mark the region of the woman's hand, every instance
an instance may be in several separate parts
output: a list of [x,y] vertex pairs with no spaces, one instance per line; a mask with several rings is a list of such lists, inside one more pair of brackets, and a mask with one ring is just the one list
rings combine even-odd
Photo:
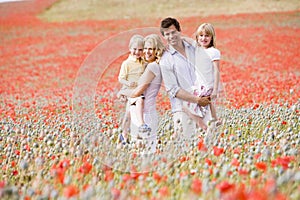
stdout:
[[120,99],[121,102],[126,102],[127,101],[127,97],[123,94],[122,95],[122,90],[120,90],[117,94],[117,98]]
[[120,98],[121,103],[122,102],[126,102],[127,101],[127,97],[125,95],[121,95]]

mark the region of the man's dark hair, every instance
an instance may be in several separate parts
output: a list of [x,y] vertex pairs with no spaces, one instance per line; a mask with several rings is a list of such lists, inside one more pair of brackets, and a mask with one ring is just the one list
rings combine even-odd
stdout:
[[173,25],[174,25],[177,31],[181,32],[181,30],[179,22],[178,23],[177,19],[169,17],[164,19],[161,22],[160,31],[163,36],[164,34],[164,29],[168,28]]

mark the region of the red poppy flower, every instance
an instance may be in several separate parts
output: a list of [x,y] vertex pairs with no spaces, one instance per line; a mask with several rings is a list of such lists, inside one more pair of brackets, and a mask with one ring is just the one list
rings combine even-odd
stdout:
[[235,148],[233,151],[234,154],[240,154],[241,153],[241,149],[239,148]]
[[11,167],[15,167],[16,166],[16,162],[15,161],[11,161]]
[[181,163],[186,161],[189,160],[189,157],[185,156],[181,156],[183,157],[180,157],[180,161]]
[[224,153],[224,149],[223,148],[219,148],[215,146],[213,147],[214,153],[215,156],[219,156]]
[[281,165],[284,169],[288,169],[289,163],[295,159],[294,157],[290,156],[286,156],[282,157],[279,157],[274,160],[271,161],[272,167],[276,166],[277,165]]
[[131,180],[131,175],[129,174],[125,174],[122,176],[122,180],[125,182],[126,182],[130,180]]
[[233,184],[228,183],[227,181],[224,181],[216,185],[216,188],[220,190],[221,193],[225,193],[235,188],[235,185]]
[[197,146],[199,151],[206,151],[207,149],[202,138],[201,139],[200,138]]
[[214,163],[208,158],[205,158],[205,162],[210,166]]
[[116,188],[112,188],[111,191],[111,192],[113,199],[119,199],[120,195],[121,195],[121,191],[120,190]]
[[15,176],[19,174],[18,170],[13,170],[12,172],[12,176],[13,175]]
[[161,195],[159,196],[166,197],[169,195],[169,188],[166,186],[161,187],[158,191],[158,193]]
[[231,162],[232,165],[238,167],[240,164],[236,158],[233,158]]
[[104,181],[105,180],[107,182],[111,181],[112,179],[113,181],[114,175],[113,171],[109,170],[105,171]]
[[202,192],[202,181],[200,179],[196,178],[192,181],[191,188],[194,193],[199,194]]
[[6,184],[5,181],[0,181],[0,189],[4,188]]
[[86,174],[88,174],[92,169],[92,165],[88,162],[84,162],[82,166],[80,167],[78,171],[81,173]]
[[68,185],[70,186],[65,187],[63,191],[64,196],[68,198],[74,197],[75,196],[79,194],[79,190],[76,186],[72,185]]
[[258,159],[261,155],[261,153],[259,153],[253,156],[255,157],[253,158]]
[[262,171],[266,171],[267,169],[267,164],[263,162],[258,162],[256,163],[255,164],[256,168],[262,170]]
[[154,180],[156,180],[157,182],[161,182],[160,181],[162,177],[161,175],[156,172],[153,172],[153,176],[152,174]]
[[248,175],[249,173],[249,171],[245,169],[239,169],[238,172],[240,175]]

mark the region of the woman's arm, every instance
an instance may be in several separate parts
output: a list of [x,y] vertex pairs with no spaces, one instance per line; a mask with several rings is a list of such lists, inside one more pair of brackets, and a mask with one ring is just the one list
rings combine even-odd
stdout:
[[134,89],[124,89],[119,91],[118,96],[123,95],[130,97],[137,97],[141,95],[146,90],[153,79],[154,79],[155,75],[155,74],[148,69],[146,68],[145,72],[143,73],[138,82],[138,86]]

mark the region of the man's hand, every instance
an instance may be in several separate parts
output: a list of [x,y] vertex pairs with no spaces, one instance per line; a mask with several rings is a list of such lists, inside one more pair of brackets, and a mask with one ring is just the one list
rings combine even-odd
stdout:
[[203,97],[198,97],[197,104],[200,106],[205,106],[211,103],[211,101],[210,96],[207,96]]

